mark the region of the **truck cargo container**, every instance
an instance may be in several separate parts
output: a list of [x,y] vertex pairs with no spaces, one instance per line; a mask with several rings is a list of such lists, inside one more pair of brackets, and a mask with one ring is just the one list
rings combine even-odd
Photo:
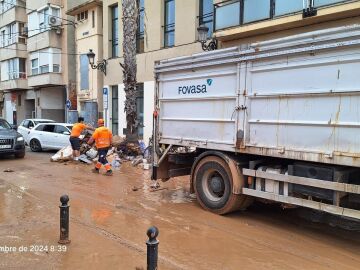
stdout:
[[195,192],[200,205],[210,211],[221,214],[247,208],[255,198],[290,205],[305,207],[360,220],[360,25],[355,24],[310,32],[183,57],[159,61],[155,65],[156,84],[153,135],[153,179],[165,181],[178,176],[190,175],[191,190]]

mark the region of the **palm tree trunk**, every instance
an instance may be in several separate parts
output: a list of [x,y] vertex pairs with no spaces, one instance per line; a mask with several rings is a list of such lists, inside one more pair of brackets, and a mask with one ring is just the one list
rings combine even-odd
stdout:
[[122,0],[123,19],[123,48],[124,64],[122,65],[123,69],[123,80],[125,93],[126,97],[125,104],[125,109],[127,125],[127,139],[135,140],[133,138],[137,138],[138,124],[136,108],[136,88],[137,80],[136,76],[137,72],[136,53],[136,36],[137,30],[138,10],[137,5],[135,0]]

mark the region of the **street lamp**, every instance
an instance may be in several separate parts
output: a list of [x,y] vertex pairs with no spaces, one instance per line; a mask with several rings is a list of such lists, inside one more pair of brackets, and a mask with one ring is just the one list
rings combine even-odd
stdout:
[[205,51],[217,50],[217,40],[213,38],[211,40],[208,45],[207,42],[207,37],[209,29],[206,25],[202,24],[197,28],[198,34],[198,40],[202,45],[202,49]]
[[87,55],[89,62],[89,63],[92,69],[96,69],[99,70],[105,74],[106,77],[106,66],[107,62],[104,58],[103,60],[98,62],[96,66],[95,63],[95,54],[92,49],[89,49],[89,53],[88,51]]

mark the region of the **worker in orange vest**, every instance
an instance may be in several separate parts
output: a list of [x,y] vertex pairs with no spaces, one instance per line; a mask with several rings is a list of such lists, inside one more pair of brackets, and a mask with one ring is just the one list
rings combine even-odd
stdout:
[[108,151],[111,146],[112,142],[112,133],[108,128],[104,127],[104,120],[99,118],[98,123],[98,128],[97,128],[88,142],[89,145],[93,144],[95,140],[95,142],[99,157],[94,169],[91,171],[98,174],[103,164],[106,170],[106,175],[110,176],[113,174],[112,171],[111,166],[107,160],[106,158]]
[[81,142],[80,138],[79,138],[84,129],[91,130],[95,130],[95,129],[91,127],[84,124],[84,119],[83,117],[79,117],[78,120],[78,122],[73,125],[71,132],[70,139],[69,137],[70,142],[73,152],[73,158],[76,162],[77,161],[79,156],[80,156],[80,148]]

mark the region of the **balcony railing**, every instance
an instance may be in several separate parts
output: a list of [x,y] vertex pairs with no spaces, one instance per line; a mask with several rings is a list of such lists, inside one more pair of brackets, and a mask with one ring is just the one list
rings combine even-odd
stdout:
[[360,0],[290,0],[228,0],[221,2],[214,5],[215,15],[215,31],[232,27],[244,25],[260,21],[301,13],[305,10],[310,10],[324,8],[333,5],[339,5],[351,2],[357,2]]
[[16,43],[25,44],[26,42],[26,38],[21,36],[17,36],[17,35],[6,39],[0,40],[0,48],[2,48]]
[[9,80],[23,79],[27,79],[27,75],[26,72],[22,72],[14,71],[12,72],[8,72],[9,78]]

